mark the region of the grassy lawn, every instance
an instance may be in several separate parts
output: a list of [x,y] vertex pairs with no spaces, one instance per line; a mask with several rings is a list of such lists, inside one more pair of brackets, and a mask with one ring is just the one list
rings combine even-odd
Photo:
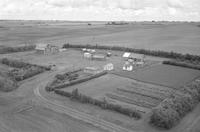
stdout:
[[177,67],[179,66],[161,65],[156,65],[145,69],[139,70],[135,72],[123,72],[125,71],[118,72],[115,74],[122,76],[138,80],[149,83],[175,88],[179,88],[190,82],[197,77],[200,76],[200,71],[187,68]]

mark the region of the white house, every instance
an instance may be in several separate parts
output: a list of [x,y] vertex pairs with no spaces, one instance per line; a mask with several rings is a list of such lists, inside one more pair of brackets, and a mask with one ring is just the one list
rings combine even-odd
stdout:
[[108,64],[104,66],[104,70],[109,71],[114,70],[114,65],[111,63]]
[[134,70],[133,69],[133,65],[129,62],[127,60],[123,66],[123,70],[130,71]]

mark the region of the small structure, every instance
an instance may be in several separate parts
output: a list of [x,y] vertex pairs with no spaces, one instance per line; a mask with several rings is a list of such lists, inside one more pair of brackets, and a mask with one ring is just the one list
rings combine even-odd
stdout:
[[104,66],[104,70],[109,71],[114,70],[114,65],[111,63],[108,64]]
[[130,71],[134,70],[133,69],[133,65],[129,62],[127,60],[123,66],[123,70]]
[[37,44],[35,49],[37,53],[44,54],[53,54],[59,52],[59,47],[53,45],[41,43],[39,44]]
[[97,74],[102,72],[102,70],[96,67],[85,67],[84,70],[85,73],[96,74]]
[[83,57],[87,59],[91,59],[92,58],[92,54],[88,52],[85,52],[83,55]]
[[102,54],[96,54],[92,55],[92,60],[96,60],[105,61],[106,59],[106,55]]

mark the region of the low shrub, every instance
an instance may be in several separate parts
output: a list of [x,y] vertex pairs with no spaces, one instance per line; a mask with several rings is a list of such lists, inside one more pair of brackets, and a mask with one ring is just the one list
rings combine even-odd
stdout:
[[73,100],[74,100],[78,101],[82,103],[86,103],[90,104],[95,105],[103,109],[107,109],[110,110],[126,115],[130,117],[135,117],[133,118],[139,119],[141,118],[141,114],[136,110],[134,110],[127,108],[122,107],[122,106],[110,103],[109,103],[104,99],[103,101],[91,98],[91,97],[84,95],[78,92],[78,89],[76,89],[71,92],[72,93],[68,92],[59,90],[54,90],[55,93],[60,95],[63,96],[70,98]]

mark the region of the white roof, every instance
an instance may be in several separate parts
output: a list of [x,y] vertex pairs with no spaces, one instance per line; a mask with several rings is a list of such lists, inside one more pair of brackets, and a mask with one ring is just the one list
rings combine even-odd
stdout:
[[128,58],[131,54],[132,53],[127,52],[126,51],[123,55],[124,58]]
[[39,50],[45,50],[45,49],[48,45],[49,44],[39,43],[41,44],[36,44],[36,48],[34,49]]

